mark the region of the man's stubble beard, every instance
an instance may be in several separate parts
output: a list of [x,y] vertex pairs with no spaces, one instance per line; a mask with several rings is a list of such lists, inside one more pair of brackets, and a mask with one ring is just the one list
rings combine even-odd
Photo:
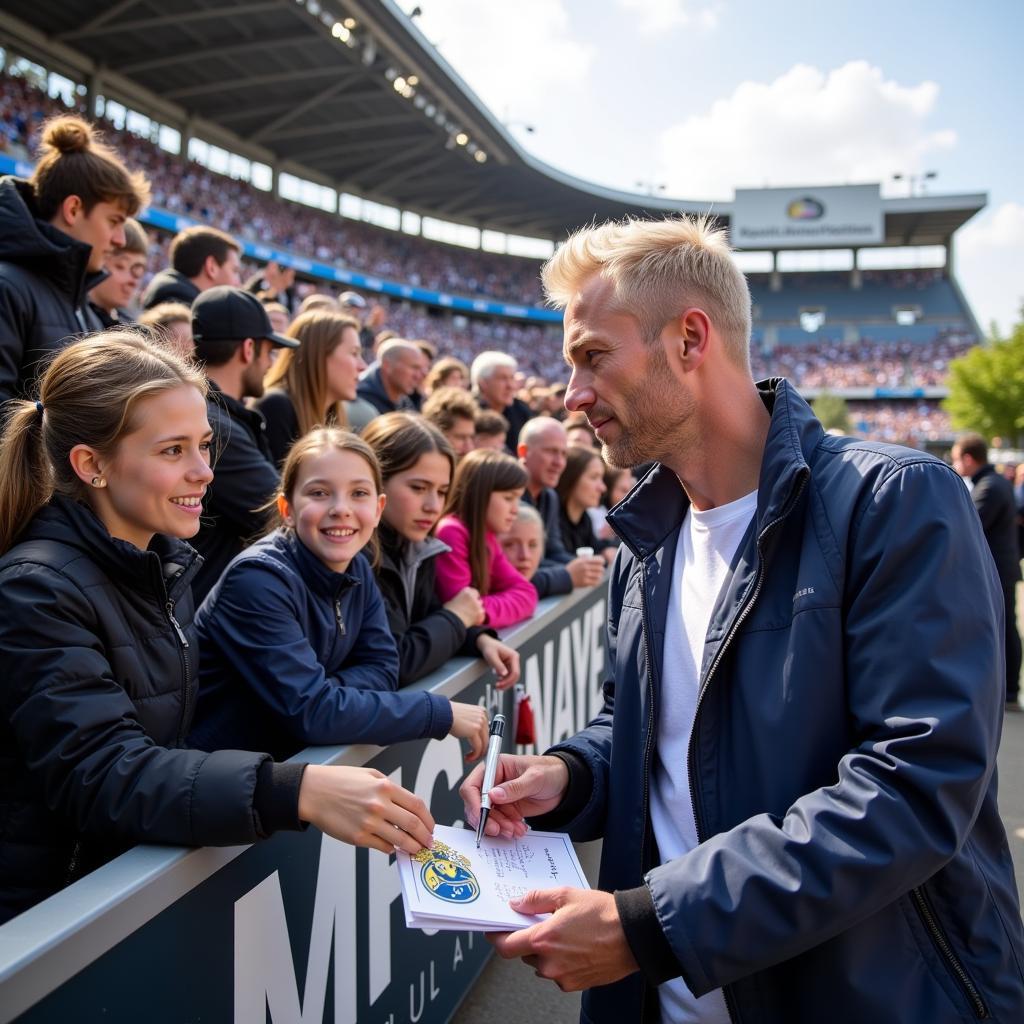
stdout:
[[695,443],[697,439],[689,436],[693,431],[693,400],[683,393],[672,375],[663,352],[658,346],[652,349],[648,372],[643,380],[621,396],[621,409],[634,414],[629,427],[617,419],[621,436],[610,442],[602,442],[602,457],[608,465],[618,468],[630,468],[650,462],[663,462],[683,445]]

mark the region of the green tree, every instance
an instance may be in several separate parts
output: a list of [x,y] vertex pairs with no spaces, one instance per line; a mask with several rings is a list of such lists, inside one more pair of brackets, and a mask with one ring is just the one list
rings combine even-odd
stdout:
[[1014,446],[1019,446],[1024,436],[1024,319],[1004,338],[995,337],[986,345],[976,347],[951,362],[948,382],[950,394],[942,405],[950,413],[954,429],[976,431],[990,439],[997,436]]
[[846,400],[840,396],[827,391],[822,391],[812,404],[812,408],[816,417],[826,430],[835,429],[850,433],[850,420]]

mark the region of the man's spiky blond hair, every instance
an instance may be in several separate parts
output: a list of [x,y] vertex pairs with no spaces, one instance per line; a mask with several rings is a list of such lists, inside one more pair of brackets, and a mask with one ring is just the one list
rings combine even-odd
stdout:
[[589,278],[598,273],[614,285],[613,308],[636,317],[647,341],[653,341],[667,322],[693,305],[704,310],[721,336],[732,360],[749,367],[749,342],[751,326],[751,302],[746,280],[732,259],[725,231],[714,228],[712,217],[674,217],[660,221],[632,219],[584,228],[573,233],[543,267],[541,276],[548,302],[563,309]]

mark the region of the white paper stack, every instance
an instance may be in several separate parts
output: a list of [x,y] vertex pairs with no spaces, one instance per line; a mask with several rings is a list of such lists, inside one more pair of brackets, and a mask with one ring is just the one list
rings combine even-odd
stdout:
[[402,851],[397,852],[406,922],[408,927],[435,930],[484,931],[514,931],[542,921],[547,915],[530,916],[516,913],[507,902],[532,890],[563,886],[589,888],[570,840],[566,834],[531,831],[520,839],[508,840],[485,837],[477,850],[474,831],[438,825],[434,831],[434,847],[413,857]]

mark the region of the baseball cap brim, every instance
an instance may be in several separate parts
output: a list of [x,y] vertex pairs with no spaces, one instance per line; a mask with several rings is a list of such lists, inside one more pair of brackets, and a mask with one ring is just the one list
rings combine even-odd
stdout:
[[300,347],[300,342],[295,339],[279,334],[271,332],[263,336],[263,340],[269,341],[276,346],[293,349]]

